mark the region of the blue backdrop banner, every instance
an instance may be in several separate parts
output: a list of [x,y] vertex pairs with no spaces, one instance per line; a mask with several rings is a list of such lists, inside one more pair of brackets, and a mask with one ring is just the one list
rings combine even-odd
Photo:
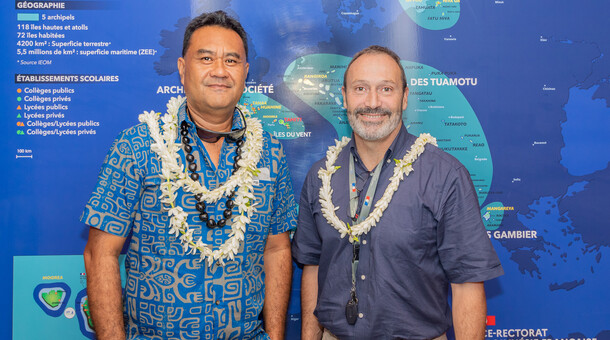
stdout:
[[[2,231],[0,261],[7,274],[0,285],[12,307],[0,309],[0,338],[27,339],[85,339],[95,337],[89,317],[82,254],[89,229],[78,220],[96,181],[99,168],[110,144],[120,131],[137,123],[137,116],[145,110],[165,111],[167,99],[183,93],[175,61],[180,57],[183,32],[190,18],[203,12],[222,9],[240,20],[249,35],[250,69],[242,101],[285,146],[297,198],[308,169],[335,139],[351,134],[342,104],[341,85],[345,68],[354,53],[372,44],[387,45],[401,56],[411,94],[403,122],[412,134],[427,132],[436,137],[441,148],[458,158],[471,172],[487,230],[507,274],[486,284],[488,302],[487,339],[610,339],[609,282],[610,278],[610,151],[610,40],[608,18],[610,4],[603,1],[530,1],[496,0],[465,2],[458,0],[255,0],[26,1],[4,2],[1,6],[0,86],[5,123],[0,127],[4,139],[0,174],[4,181],[1,199]],[[299,285],[300,271],[295,269],[287,339],[298,339],[300,323]]]

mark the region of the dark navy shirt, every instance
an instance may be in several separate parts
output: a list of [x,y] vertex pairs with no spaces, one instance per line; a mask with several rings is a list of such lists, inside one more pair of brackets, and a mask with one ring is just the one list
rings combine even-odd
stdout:
[[[302,191],[298,224],[292,247],[293,256],[298,263],[318,266],[318,298],[315,313],[320,323],[341,339],[431,339],[447,331],[451,324],[451,312],[448,302],[449,283],[479,282],[503,275],[503,270],[483,225],[477,197],[469,173],[457,159],[429,143],[422,154],[413,164],[414,170],[400,184],[382,218],[367,234],[360,237],[360,260],[356,277],[359,317],[355,325],[348,325],[345,315],[345,306],[350,297],[352,245],[329,224],[322,214],[318,196],[321,182],[317,174],[325,159],[316,162],[307,175]],[[349,222],[349,159],[351,152],[356,155],[357,188],[364,194],[371,179],[359,159],[353,139],[340,153],[335,164],[342,167],[332,176],[333,203],[338,209],[335,214],[345,222]],[[417,138],[408,133],[403,126],[386,154],[373,204],[383,195],[393,173],[395,159],[401,159]]]

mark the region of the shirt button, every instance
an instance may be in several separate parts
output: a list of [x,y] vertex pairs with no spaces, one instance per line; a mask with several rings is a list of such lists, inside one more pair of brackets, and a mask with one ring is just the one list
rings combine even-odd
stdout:
[[364,316],[364,314],[363,313],[359,313],[358,317],[359,315],[359,318],[363,318]]
[[361,279],[364,280],[366,279],[366,276],[365,275],[361,275]]
[[215,302],[216,305],[219,305],[220,303],[219,299],[218,301],[217,299]]
[[365,240],[362,241],[363,244],[367,244],[367,241]]

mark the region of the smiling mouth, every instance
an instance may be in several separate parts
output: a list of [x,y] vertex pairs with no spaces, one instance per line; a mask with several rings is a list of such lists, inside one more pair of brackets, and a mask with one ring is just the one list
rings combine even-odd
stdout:
[[220,88],[227,89],[233,87],[227,84],[206,84],[207,87],[216,88]]
[[374,109],[369,107],[361,107],[354,110],[354,114],[357,116],[362,116],[368,118],[380,118],[384,116],[391,116],[391,111],[387,109],[379,107]]
[[389,116],[389,114],[383,113],[371,113],[365,112],[363,113],[357,113],[357,115],[369,117],[376,117]]

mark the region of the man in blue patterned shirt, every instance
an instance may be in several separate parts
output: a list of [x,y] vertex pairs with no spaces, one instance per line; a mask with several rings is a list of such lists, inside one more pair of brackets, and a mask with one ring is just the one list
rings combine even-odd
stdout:
[[[84,255],[86,267],[89,303],[98,339],[282,339],[291,281],[291,258],[288,231],[296,225],[296,209],[288,167],[280,143],[262,130],[259,122],[244,116],[236,106],[243,91],[248,70],[246,33],[236,20],[219,11],[204,14],[192,20],[185,32],[182,55],[177,62],[186,97],[184,101],[175,100],[168,105],[168,115],[161,120],[152,119],[122,132],[112,146],[101,169],[97,185],[80,220],[91,227]],[[127,236],[131,236],[125,263],[127,279],[122,293],[118,258]],[[164,142],[160,136],[176,136]]]

